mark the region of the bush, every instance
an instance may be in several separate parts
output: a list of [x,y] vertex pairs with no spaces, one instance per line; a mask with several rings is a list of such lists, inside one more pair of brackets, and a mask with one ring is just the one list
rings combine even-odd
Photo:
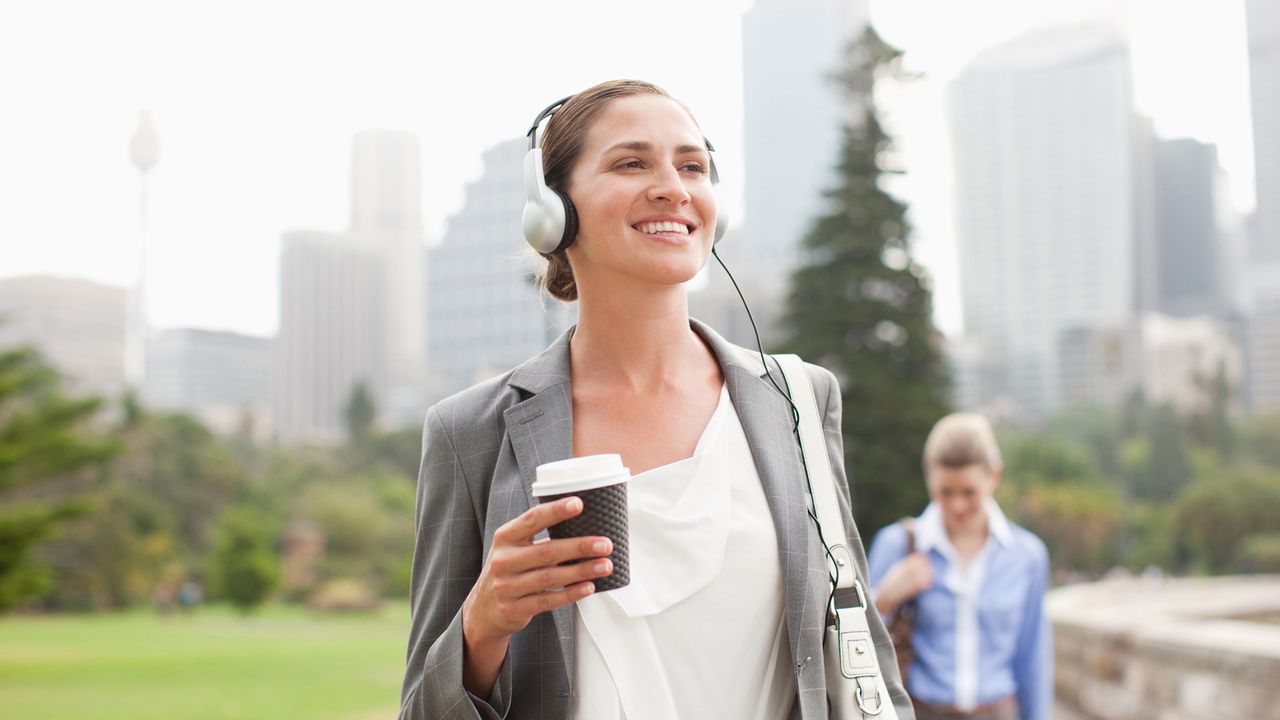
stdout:
[[1258,534],[1249,536],[1243,541],[1242,564],[1245,570],[1252,572],[1265,573],[1280,573],[1280,533]]
[[1065,484],[1040,480],[1013,491],[1005,491],[1001,496],[1015,519],[1040,537],[1049,549],[1051,562],[1054,568],[1100,573],[1110,568],[1115,562],[1118,543],[1123,525],[1123,505],[1115,488],[1092,484]]
[[258,512],[243,508],[232,508],[225,512],[218,522],[217,536],[211,562],[210,573],[215,591],[245,613],[264,602],[279,580],[280,572],[279,563],[274,550],[275,540],[272,524]]
[[360,612],[377,610],[382,607],[384,600],[365,583],[355,578],[342,578],[326,582],[308,598],[307,605],[309,609],[318,612]]
[[[1189,487],[1178,499],[1176,512],[1177,526],[1183,528],[1199,570],[1213,573],[1249,570],[1245,556],[1245,541],[1252,536],[1280,534],[1280,474],[1257,470],[1226,471],[1218,478],[1204,478]],[[1265,553],[1265,539],[1262,548],[1254,551]]]

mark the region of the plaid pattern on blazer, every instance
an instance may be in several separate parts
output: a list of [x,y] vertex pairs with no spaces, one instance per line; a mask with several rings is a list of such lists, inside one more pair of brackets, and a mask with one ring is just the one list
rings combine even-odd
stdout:
[[[569,370],[569,330],[542,353],[505,374],[441,401],[427,412],[417,495],[417,532],[411,586],[412,620],[400,720],[561,720],[568,717],[574,663],[573,606],[536,616],[526,628],[513,636],[492,697],[482,699],[467,694],[462,685],[463,644],[460,607],[482,568],[496,529],[532,506],[531,488],[538,464],[571,457],[572,411]],[[787,631],[798,691],[791,720],[828,718],[822,643],[829,583],[822,549],[807,513],[803,473],[787,401],[766,378],[759,354],[731,344],[696,319],[690,326],[708,343],[721,366],[730,397],[749,442],[776,530],[782,566]],[[832,468],[837,478],[847,534],[861,580],[866,584],[867,570],[860,537],[852,521],[845,477],[841,433],[841,398],[835,376],[818,366],[806,365],[823,419]],[[867,613],[885,677],[900,720],[915,718],[897,674],[891,641],[877,612]],[[781,371],[771,363],[775,379],[781,384]],[[843,606],[852,599],[837,595]]]

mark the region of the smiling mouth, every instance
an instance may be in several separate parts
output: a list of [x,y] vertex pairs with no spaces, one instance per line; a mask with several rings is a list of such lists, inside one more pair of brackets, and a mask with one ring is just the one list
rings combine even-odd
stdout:
[[636,230],[646,234],[650,234],[673,233],[683,235],[691,234],[692,228],[682,223],[670,221],[664,221],[662,222],[639,223],[633,226]]

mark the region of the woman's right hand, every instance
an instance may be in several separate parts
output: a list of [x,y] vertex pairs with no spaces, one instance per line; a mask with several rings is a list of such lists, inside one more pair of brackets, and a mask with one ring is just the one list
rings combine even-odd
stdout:
[[533,538],[541,531],[581,513],[583,506],[579,497],[570,498],[537,505],[497,529],[485,565],[462,605],[462,623],[465,649],[464,666],[464,685],[468,691],[481,698],[489,697],[501,667],[510,636],[528,625],[536,614],[553,610],[588,596],[595,590],[592,580],[612,574],[613,564],[607,557],[614,549],[608,537],[592,536],[535,542]]
[[900,605],[912,599],[933,585],[934,569],[927,555],[917,552],[908,555],[888,570],[876,589],[876,605],[878,610],[887,615],[894,613]]

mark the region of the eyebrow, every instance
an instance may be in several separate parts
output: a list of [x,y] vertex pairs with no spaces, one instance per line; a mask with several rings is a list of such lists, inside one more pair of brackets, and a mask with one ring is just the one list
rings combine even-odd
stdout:
[[[652,151],[654,145],[646,141],[631,141],[616,144],[605,151],[606,154],[619,150],[630,150],[640,152]],[[703,146],[685,144],[676,147],[676,154],[686,154],[698,152],[707,152],[707,148]]]

